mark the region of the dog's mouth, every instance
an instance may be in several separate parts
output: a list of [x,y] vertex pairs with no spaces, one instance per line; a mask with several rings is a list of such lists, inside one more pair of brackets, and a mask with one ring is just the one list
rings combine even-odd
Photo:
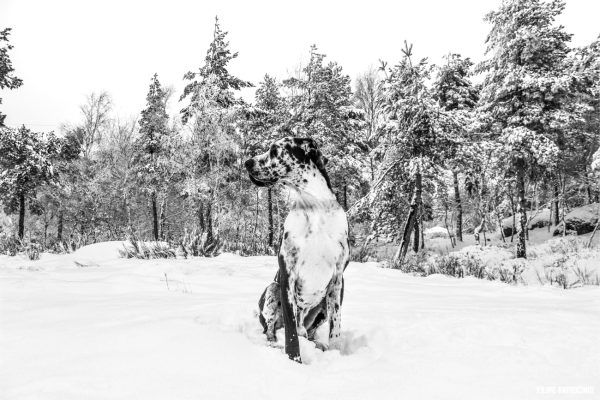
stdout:
[[249,177],[251,181],[251,182],[260,187],[269,187],[274,185],[277,181],[277,179],[264,179],[258,178],[249,173]]

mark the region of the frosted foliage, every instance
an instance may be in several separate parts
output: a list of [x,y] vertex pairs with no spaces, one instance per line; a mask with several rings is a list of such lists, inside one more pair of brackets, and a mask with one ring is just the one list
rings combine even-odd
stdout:
[[555,164],[558,156],[559,149],[553,142],[544,136],[537,134],[533,131],[524,127],[509,127],[504,130],[499,142],[507,153],[512,153],[514,156],[526,158],[533,158],[538,165],[551,166]]

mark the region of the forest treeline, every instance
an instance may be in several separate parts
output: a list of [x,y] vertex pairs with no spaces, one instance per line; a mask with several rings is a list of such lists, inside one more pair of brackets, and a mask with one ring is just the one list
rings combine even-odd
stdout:
[[[312,45],[306,64],[281,81],[267,74],[256,84],[230,74],[229,66],[239,55],[233,51],[217,18],[203,65],[184,75],[185,89],[180,96],[161,84],[157,75],[151,77],[144,108],[136,120],[124,121],[116,118],[109,93],[92,93],[81,107],[81,120],[58,133],[33,131],[24,126],[16,129],[3,126],[4,116],[0,115],[0,198],[5,214],[0,248],[35,246],[58,251],[70,250],[93,242],[129,238],[163,241],[197,255],[212,255],[224,250],[247,254],[271,254],[277,247],[288,196],[281,188],[257,188],[249,182],[242,162],[283,135],[314,137],[330,160],[328,169],[336,196],[351,218],[353,247],[363,250],[382,242],[398,243],[395,261],[400,263],[410,249],[417,252],[424,248],[424,224],[445,226],[453,241],[461,241],[466,234],[495,231],[504,217],[515,216],[515,256],[526,257],[528,220],[545,208],[551,209],[551,223],[559,226],[570,209],[599,201],[600,133],[600,38],[584,47],[570,46],[571,35],[555,21],[564,9],[563,0],[504,0],[499,8],[485,16],[491,30],[481,43],[487,47],[484,61],[476,63],[450,49],[440,66],[412,56],[412,45],[405,43],[397,63],[382,62],[353,81],[338,64]],[[10,60],[10,28],[0,32],[0,89],[17,89],[22,83]],[[239,90],[256,86],[254,102],[243,101]],[[175,104],[181,111],[176,115],[169,114],[167,104]]]

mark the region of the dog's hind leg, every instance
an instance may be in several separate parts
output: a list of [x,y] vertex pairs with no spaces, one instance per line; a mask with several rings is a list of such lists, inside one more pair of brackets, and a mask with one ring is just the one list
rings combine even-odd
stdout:
[[283,326],[281,307],[281,301],[279,284],[273,281],[265,290],[259,301],[259,307],[260,311],[259,315],[259,319],[263,328],[263,333],[265,333],[269,341],[273,342],[277,341],[276,334],[276,330]]
[[295,311],[292,303],[293,295],[292,291],[296,283],[290,281],[283,255],[280,254],[278,258],[279,264],[279,276],[281,303],[285,333],[285,351],[289,358],[293,360],[301,363],[299,343],[295,318]]

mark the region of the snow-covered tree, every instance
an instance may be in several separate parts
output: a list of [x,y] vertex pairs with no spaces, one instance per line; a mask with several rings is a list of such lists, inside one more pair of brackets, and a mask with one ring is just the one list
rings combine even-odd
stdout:
[[568,133],[570,125],[574,119],[580,118],[580,110],[571,106],[577,91],[576,85],[579,80],[570,73],[567,63],[571,35],[565,32],[563,27],[554,23],[564,8],[564,2],[560,0],[545,1],[541,0],[504,0],[497,11],[489,13],[485,18],[492,26],[487,39],[487,53],[490,57],[479,65],[479,71],[485,73],[479,109],[483,130],[493,136],[506,156],[507,172],[515,175],[520,217],[520,229],[516,252],[517,257],[526,257],[527,203],[525,188],[527,172],[536,167],[548,167],[556,163],[558,155],[557,145]]
[[[396,65],[388,69],[383,88],[384,108],[386,122],[383,128],[382,140],[385,156],[380,168],[379,177],[373,189],[377,192],[381,183],[387,181],[397,190],[404,184],[404,188],[412,190],[412,195],[407,215],[399,236],[400,245],[394,259],[395,263],[401,263],[405,257],[413,233],[413,251],[418,251],[422,242],[423,194],[424,176],[432,179],[439,174],[437,170],[444,162],[442,149],[448,146],[448,136],[443,128],[445,115],[442,113],[433,91],[428,85],[432,69],[425,58],[415,64],[412,60],[412,47],[405,44],[402,60]],[[395,230],[400,231],[399,226]]]
[[[253,114],[250,131],[252,132],[249,145],[250,152],[262,151],[266,151],[269,147],[271,143],[279,138],[276,128],[282,125],[289,117],[285,100],[282,96],[280,90],[280,84],[272,77],[266,74],[263,80],[259,85],[255,94],[255,103],[258,110]],[[274,197],[277,202],[277,193],[273,187],[267,187],[267,209],[268,231],[267,243],[270,248],[274,248],[275,240],[275,230],[273,214]]]
[[[12,28],[6,28],[0,31],[0,90],[9,89],[16,89],[22,85],[22,80],[14,75],[14,69],[8,52],[14,47],[9,42],[9,36]],[[0,128],[4,126],[5,115],[0,111]],[[0,105],[2,104],[2,100],[0,97]]]
[[463,220],[463,211],[459,185],[459,173],[468,171],[476,158],[476,148],[472,145],[476,138],[468,136],[468,128],[473,116],[473,110],[477,103],[479,96],[477,89],[470,80],[472,62],[468,58],[464,59],[458,54],[450,54],[445,57],[445,64],[439,67],[433,88],[434,96],[438,101],[441,108],[452,116],[445,128],[451,136],[450,145],[445,150],[447,156],[446,165],[452,172],[453,179],[454,203],[456,214],[456,238],[462,242]]
[[42,135],[31,131],[23,126],[19,129],[0,128],[0,166],[2,170],[0,174],[0,196],[7,215],[19,211],[18,236],[21,240],[24,235],[24,223],[27,203],[31,206],[36,204],[35,202],[37,191],[42,185],[51,181],[54,176],[54,172],[51,160],[56,151],[55,138],[51,134],[45,141]]
[[198,72],[187,72],[184,76],[184,80],[190,81],[185,87],[180,99],[180,101],[189,98],[189,104],[181,110],[182,118],[184,124],[193,116],[201,101],[202,86],[207,84],[210,77],[214,75],[214,81],[216,84],[216,91],[214,94],[214,99],[217,105],[224,108],[229,108],[238,102],[234,95],[234,92],[246,87],[252,87],[251,83],[243,80],[234,76],[229,73],[228,66],[229,62],[239,56],[237,52],[232,53],[229,47],[229,43],[226,39],[228,32],[222,31],[217,16],[215,19],[213,38],[206,55],[204,65],[200,68]]
[[[139,121],[139,138],[137,142],[137,151],[136,158],[137,176],[143,190],[150,197],[153,234],[155,240],[159,240],[159,219],[158,200],[159,192],[164,191],[164,187],[173,175],[171,165],[172,133],[168,124],[169,118],[166,110],[167,94],[160,84],[157,74],[154,74],[146,97],[147,103],[146,107],[141,113],[141,117]],[[161,208],[161,214],[165,211]]]
[[[246,106],[242,99],[236,97],[236,92],[252,84],[231,75],[228,70],[229,62],[237,57],[238,53],[232,53],[226,40],[227,33],[221,30],[218,19],[216,19],[213,40],[208,49],[204,64],[197,73],[189,72],[183,78],[189,81],[180,100],[189,99],[188,105],[181,110],[182,120],[191,131],[187,156],[188,164],[186,168],[188,172],[183,192],[196,208],[200,230],[205,232],[207,243],[215,241],[215,228],[219,229],[219,216],[222,221],[234,220],[234,212],[240,208],[239,186],[241,179],[241,152],[243,140],[236,126],[236,119],[243,114]],[[235,228],[225,224],[220,227],[229,234],[236,235]]]
[[299,135],[305,135],[316,139],[331,162],[328,167],[333,188],[342,205],[347,209],[349,190],[358,189],[360,182],[361,152],[366,149],[361,146],[359,133],[365,120],[361,112],[353,103],[350,77],[344,74],[341,66],[334,62],[325,63],[325,57],[314,45],[311,46],[309,63],[303,69],[301,76],[287,79],[284,84],[291,94],[289,98],[290,111],[292,115],[289,125]]

